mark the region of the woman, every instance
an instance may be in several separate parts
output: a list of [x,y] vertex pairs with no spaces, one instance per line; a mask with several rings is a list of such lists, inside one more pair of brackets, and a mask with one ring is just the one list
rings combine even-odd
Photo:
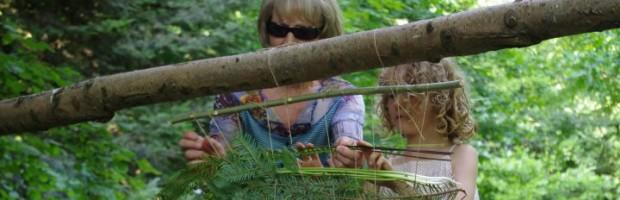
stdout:
[[[240,132],[250,135],[258,144],[266,148],[274,149],[287,147],[295,145],[299,148],[334,145],[338,149],[331,160],[333,166],[342,167],[352,167],[361,165],[361,153],[348,149],[345,145],[356,145],[357,141],[362,139],[362,134],[364,119],[364,105],[362,97],[358,95],[303,102],[270,108],[247,111],[236,114],[213,118],[210,124],[210,137],[201,137],[193,132],[186,132],[179,145],[185,150],[185,157],[189,162],[199,161],[205,154],[222,155],[226,153],[227,141]],[[263,0],[258,21],[258,28],[262,45],[266,47],[277,47],[312,41],[341,35],[343,31],[341,11],[335,0]],[[252,102],[258,102],[320,92],[330,90],[354,87],[349,83],[338,78],[325,79],[302,83],[252,91],[223,94],[216,97],[215,109],[239,105]],[[320,161],[326,165],[327,159],[323,155]],[[313,162],[308,157],[301,162]]]

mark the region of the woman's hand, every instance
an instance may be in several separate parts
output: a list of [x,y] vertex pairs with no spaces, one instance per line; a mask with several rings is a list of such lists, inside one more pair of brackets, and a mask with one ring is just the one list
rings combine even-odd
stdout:
[[357,146],[358,141],[348,137],[340,137],[336,142],[335,147],[336,145],[336,150],[331,159],[331,166],[335,167],[348,168],[361,168],[363,165],[363,152],[352,150],[347,146]]
[[[323,167],[323,166],[319,157],[318,153],[312,153],[314,154],[306,155],[302,155],[302,158],[298,162],[299,167]],[[309,143],[305,145],[303,143],[297,142],[295,146],[299,152],[303,151],[307,149],[311,151],[313,149],[314,145],[311,143]]]
[[209,137],[204,137],[200,136],[194,132],[189,131],[185,133],[179,143],[180,147],[183,149],[185,158],[190,164],[193,163],[202,162],[202,158],[206,155],[213,155],[219,157],[223,157],[225,154],[225,149],[223,145],[219,142],[213,138]]

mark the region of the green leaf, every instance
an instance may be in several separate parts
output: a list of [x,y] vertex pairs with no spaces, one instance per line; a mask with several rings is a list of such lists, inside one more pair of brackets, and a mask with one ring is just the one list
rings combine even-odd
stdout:
[[161,172],[156,169],[151,165],[149,161],[144,159],[141,159],[137,161],[137,162],[139,169],[141,169],[143,173],[150,173],[156,175],[161,175]]
[[3,35],[2,40],[2,44],[4,45],[8,45],[12,43],[14,41],[15,35],[11,33],[7,33]]
[[34,52],[39,52],[43,51],[48,50],[50,49],[48,45],[47,44],[43,42],[39,42],[32,39],[33,38],[29,38],[21,41],[25,48],[26,48]]

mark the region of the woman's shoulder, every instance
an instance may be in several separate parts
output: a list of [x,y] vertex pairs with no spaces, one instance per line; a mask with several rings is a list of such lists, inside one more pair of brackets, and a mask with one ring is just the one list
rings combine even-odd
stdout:
[[327,91],[335,89],[340,89],[355,88],[355,86],[349,82],[345,80],[340,77],[330,77],[332,78],[325,79],[321,81],[321,85],[322,85],[321,91]]
[[245,104],[249,102],[260,102],[263,100],[262,99],[259,92],[258,94],[258,91],[243,91],[239,92],[236,92],[219,94],[215,96],[215,102],[216,108],[221,108],[242,105],[240,104]]

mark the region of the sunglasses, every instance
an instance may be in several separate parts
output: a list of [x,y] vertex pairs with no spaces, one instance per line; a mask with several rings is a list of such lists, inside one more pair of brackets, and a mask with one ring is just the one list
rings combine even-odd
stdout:
[[275,23],[271,21],[269,21],[266,26],[267,32],[271,35],[275,37],[285,37],[289,33],[293,33],[293,34],[297,39],[304,40],[312,40],[318,38],[320,34],[320,32],[319,28],[303,27],[289,27],[280,25]]

